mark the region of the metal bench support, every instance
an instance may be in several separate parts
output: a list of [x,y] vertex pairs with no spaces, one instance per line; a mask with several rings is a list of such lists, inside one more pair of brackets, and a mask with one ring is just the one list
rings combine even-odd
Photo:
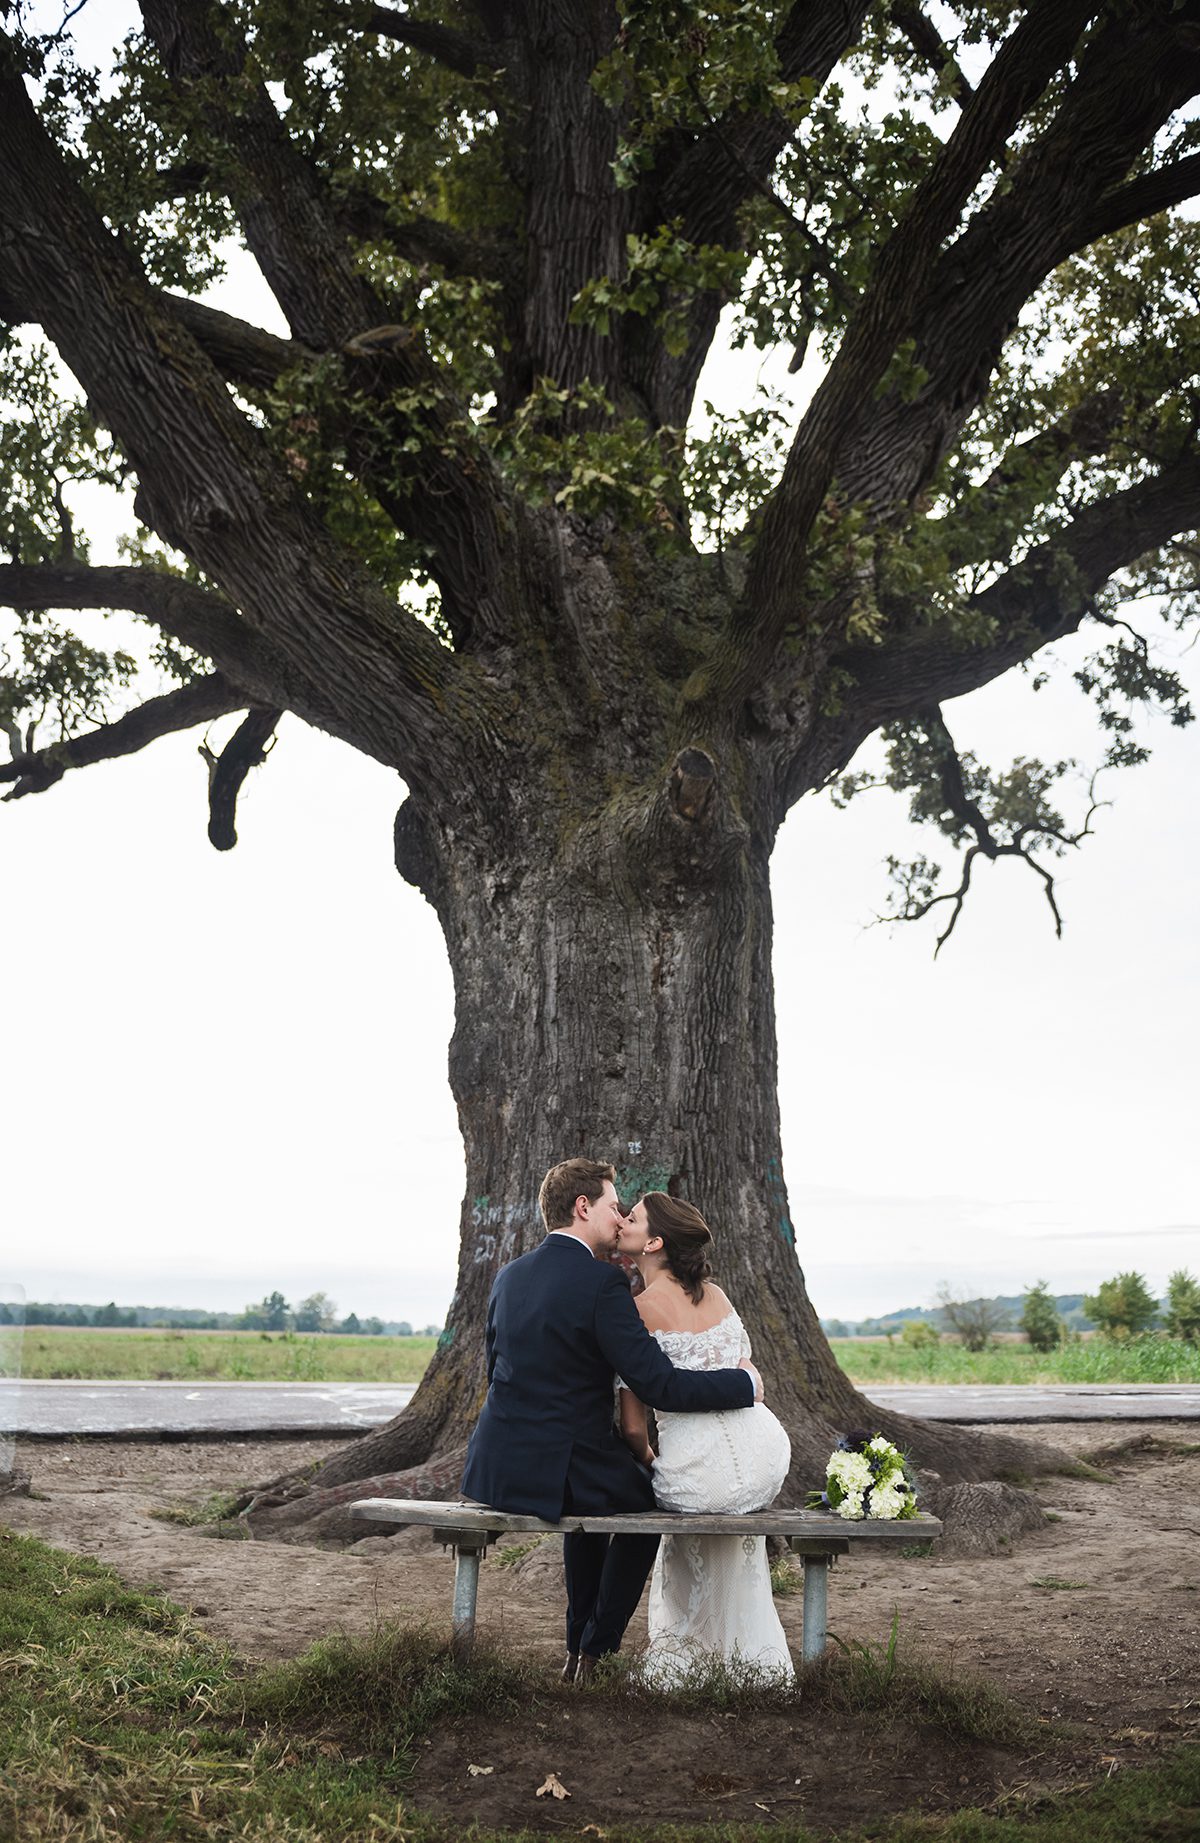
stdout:
[[473,1644],[475,1630],[477,1597],[482,1546],[456,1546],[452,1614],[452,1648],[456,1660],[462,1663],[469,1659]]
[[830,1563],[839,1555],[849,1553],[849,1539],[827,1539],[819,1542],[793,1538],[790,1546],[804,1560],[802,1662],[808,1663],[823,1657],[827,1644],[828,1575]]
[[824,1655],[827,1641],[827,1586],[830,1558],[826,1555],[810,1555],[803,1559],[803,1614],[802,1659],[806,1664]]

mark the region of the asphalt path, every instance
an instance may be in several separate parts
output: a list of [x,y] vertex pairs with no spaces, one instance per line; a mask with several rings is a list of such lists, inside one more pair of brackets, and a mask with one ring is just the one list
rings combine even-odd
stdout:
[[[366,1431],[390,1419],[413,1397],[414,1385],[372,1385],[356,1383],[168,1382],[118,1382],[0,1379],[0,1436],[161,1439],[264,1437],[337,1437]],[[1200,1384],[1145,1384],[1141,1385],[881,1386],[869,1392],[878,1405],[932,1419],[960,1424],[1023,1422],[1200,1420]]]

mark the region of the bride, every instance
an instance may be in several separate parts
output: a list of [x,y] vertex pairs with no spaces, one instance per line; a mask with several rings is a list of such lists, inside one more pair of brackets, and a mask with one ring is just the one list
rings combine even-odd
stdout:
[[[772,1595],[765,1541],[761,1536],[679,1534],[663,1537],[652,1575],[649,1608],[649,1646],[642,1673],[658,1686],[668,1687],[713,1655],[779,1678],[795,1674]],[[728,1412],[658,1414],[659,1452],[649,1445],[646,1409],[618,1378],[621,1433],[639,1459],[651,1467],[655,1497],[661,1508],[679,1512],[743,1513],[768,1507],[780,1490],[790,1465],[790,1444],[783,1426],[764,1405]],[[710,1279],[711,1232],[695,1207],[664,1192],[650,1192],[630,1211],[619,1234],[617,1253],[632,1257],[645,1282],[634,1302],[644,1322],[676,1367],[693,1370],[729,1368],[751,1354],[750,1341],[728,1297]]]

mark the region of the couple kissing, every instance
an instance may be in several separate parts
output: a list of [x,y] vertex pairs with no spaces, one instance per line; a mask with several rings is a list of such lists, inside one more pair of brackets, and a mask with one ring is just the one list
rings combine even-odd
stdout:
[[[764,1539],[687,1534],[686,1512],[744,1513],[771,1505],[791,1463],[788,1434],[762,1402],[762,1387],[738,1313],[711,1277],[712,1234],[697,1208],[664,1192],[651,1192],[623,1213],[611,1165],[574,1157],[549,1170],[538,1194],[546,1235],[541,1245],[501,1268],[491,1291],[486,1330],[488,1394],[468,1447],[463,1495],[496,1509],[558,1521],[562,1516],[664,1511],[682,1513],[680,1533],[668,1536],[569,1532],[563,1537],[567,1604],[565,1679],[584,1683],[602,1656],[617,1651],[652,1569],[648,1648],[638,1667],[644,1680],[666,1688],[714,1656],[774,1676],[791,1676],[793,1667],[772,1597]],[[637,1300],[611,1254],[630,1257],[645,1281]],[[646,1409],[656,1413],[659,1447],[652,1449]]]

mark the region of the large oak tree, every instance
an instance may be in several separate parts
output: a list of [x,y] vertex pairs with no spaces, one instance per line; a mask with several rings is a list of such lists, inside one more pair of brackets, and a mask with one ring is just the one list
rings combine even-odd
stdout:
[[[1096,698],[1108,765],[1141,759],[1130,712],[1148,700],[1191,714],[1124,604],[1193,615],[1200,478],[1196,227],[1185,204],[1200,188],[1200,0],[969,0],[931,10],[894,0],[433,0],[412,9],[357,0],[141,0],[142,27],[104,82],[0,3],[0,315],[7,324],[2,599],[16,614],[0,705],[11,746],[8,798],[42,792],[68,772],[235,712],[242,721],[209,766],[211,842],[233,845],[237,792],[287,711],[392,767],[408,788],[395,823],[395,865],[438,912],[457,991],[449,1070],[468,1155],[458,1286],[440,1350],[407,1413],[332,1460],[283,1520],[323,1509],[368,1474],[440,1490],[480,1401],[483,1307],[496,1267],[538,1240],[537,1179],[559,1157],[620,1150],[625,1191],[672,1184],[728,1226],[721,1262],[807,1477],[861,1404],[832,1359],[804,1291],[781,1165],[771,967],[771,847],[792,804],[831,782],[853,795],[852,757],[882,729],[890,779],[959,856],[948,883],[924,857],[894,865],[896,914],[956,919],[976,860],[1015,857],[1035,871],[1057,922],[1052,861],[1087,831],[1087,807],[1068,817],[1061,762],[988,767],[956,749],[943,707],[1087,626],[1098,640],[1080,681]],[[701,370],[725,310],[734,340],[787,350],[818,379],[794,431],[768,393],[687,433]],[[94,566],[70,510],[79,479],[134,485],[138,529],[120,566]],[[285,338],[217,311],[200,299],[232,237],[251,253],[288,323]],[[103,648],[87,611],[128,609],[153,624],[165,689],[125,708],[135,662]],[[996,1442],[876,1414],[945,1475],[979,1477],[997,1464]]]

